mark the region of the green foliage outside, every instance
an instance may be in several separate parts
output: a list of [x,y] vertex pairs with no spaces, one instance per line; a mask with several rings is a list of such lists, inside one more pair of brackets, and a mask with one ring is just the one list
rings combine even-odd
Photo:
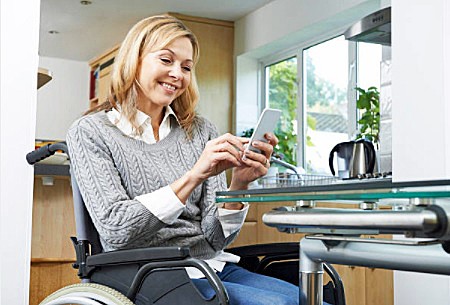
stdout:
[[297,65],[296,60],[290,59],[279,63],[270,67],[269,96],[269,104],[271,108],[280,109],[282,113],[279,123],[274,133],[275,133],[279,140],[278,144],[275,148],[275,154],[277,155],[285,161],[292,164],[296,164],[297,146],[297,137],[294,123],[296,119],[297,111]]
[[[271,108],[276,108],[283,111],[282,117],[279,125],[275,132],[280,141],[275,150],[285,161],[296,165],[297,147],[297,137],[294,123],[296,119],[297,109],[297,63],[295,57],[270,66],[269,73],[269,104]],[[337,113],[336,107],[346,102],[346,92],[328,81],[316,76],[314,64],[309,56],[305,56],[306,62],[306,87],[304,91],[306,98],[306,104],[309,111],[315,111],[323,113]],[[314,146],[313,140],[308,134],[308,130],[316,130],[316,122],[315,118],[308,114],[306,120],[307,131],[306,141],[306,145],[310,147]]]
[[359,95],[356,105],[358,110],[360,111],[360,118],[358,121],[359,127],[359,131],[356,137],[356,139],[364,138],[374,143],[378,147],[379,142],[380,120],[380,112],[379,93],[377,88],[372,86],[365,90],[358,87],[354,88],[358,91]]
[[318,109],[323,113],[336,113],[339,111],[335,108],[339,105],[346,102],[347,98],[346,91],[336,87],[336,85],[322,78],[317,76],[316,69],[312,60],[310,56],[305,56],[306,62],[306,102],[307,106],[313,110]]

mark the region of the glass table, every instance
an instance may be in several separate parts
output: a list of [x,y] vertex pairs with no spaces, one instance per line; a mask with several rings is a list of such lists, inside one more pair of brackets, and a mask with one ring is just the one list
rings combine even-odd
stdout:
[[[297,176],[295,177],[266,179],[261,181],[259,186],[245,191],[235,191],[217,192],[217,203],[245,201],[254,203],[271,201],[280,202],[289,202],[290,205],[282,206],[263,215],[263,221],[266,225],[278,228],[282,232],[302,232],[307,234],[300,242],[300,262],[301,304],[314,305],[322,304],[323,261],[337,264],[450,275],[450,180],[402,182],[394,182],[389,178],[380,178],[356,180],[338,180],[331,177]],[[360,237],[367,234],[373,235],[386,234],[395,234],[393,239]]]

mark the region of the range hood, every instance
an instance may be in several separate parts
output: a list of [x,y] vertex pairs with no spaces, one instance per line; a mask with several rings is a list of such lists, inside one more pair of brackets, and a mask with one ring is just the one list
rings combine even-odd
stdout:
[[386,45],[391,45],[391,7],[388,7],[373,13],[365,17],[350,27],[344,34],[346,39],[352,41],[356,41]]

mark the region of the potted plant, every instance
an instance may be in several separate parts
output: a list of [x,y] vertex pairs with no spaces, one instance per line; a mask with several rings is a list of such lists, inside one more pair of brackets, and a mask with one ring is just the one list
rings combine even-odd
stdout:
[[356,106],[360,113],[360,117],[358,121],[359,127],[356,139],[365,139],[371,141],[378,150],[379,148],[380,118],[380,111],[379,92],[376,87],[372,86],[365,90],[359,87],[355,87],[359,94],[356,104]]

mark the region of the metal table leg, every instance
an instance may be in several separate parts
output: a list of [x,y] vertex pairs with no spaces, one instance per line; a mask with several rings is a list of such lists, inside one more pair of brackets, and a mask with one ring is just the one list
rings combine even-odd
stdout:
[[322,305],[323,301],[323,262],[316,262],[310,259],[307,254],[303,250],[300,246],[300,268],[299,272],[300,280],[300,304],[305,305]]

